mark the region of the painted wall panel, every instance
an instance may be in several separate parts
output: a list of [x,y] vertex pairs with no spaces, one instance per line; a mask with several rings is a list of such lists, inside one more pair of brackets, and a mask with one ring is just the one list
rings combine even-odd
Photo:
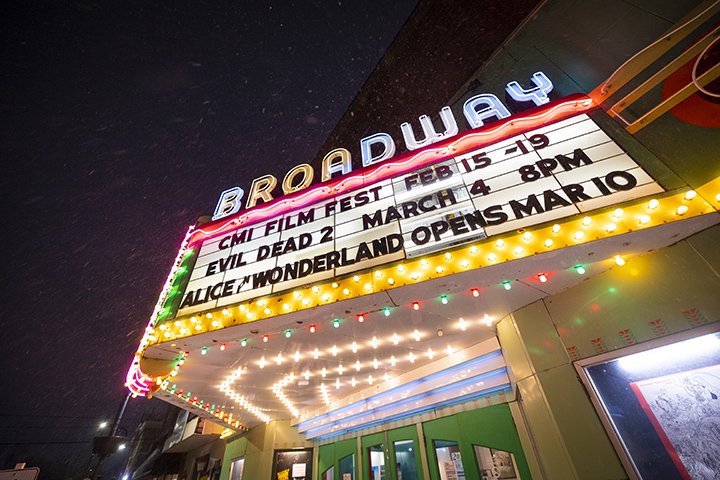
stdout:
[[528,427],[535,441],[542,465],[548,479],[576,479],[577,477],[557,426],[547,405],[537,378],[533,376],[518,382],[517,386],[520,393],[520,399],[519,403],[529,424]]
[[627,477],[599,420],[572,366],[567,364],[538,373],[538,380],[541,385],[554,419],[579,478],[590,480],[602,480],[623,479]]
[[514,316],[509,315],[496,324],[498,336],[507,365],[512,366],[509,370],[511,379],[518,381],[533,375],[534,371],[528,357],[523,343],[516,328]]
[[535,302],[513,313],[518,332],[536,373],[541,371],[568,363],[568,357],[560,338],[555,329],[547,310],[542,302]]
[[[601,353],[714,321],[720,318],[720,278],[697,253],[686,240],[670,247],[631,259],[624,267],[616,267],[573,288],[546,299],[546,305],[569,354],[573,360]],[[709,242],[714,236],[716,245],[720,238],[717,230],[713,229],[715,233],[708,233],[702,242]]]

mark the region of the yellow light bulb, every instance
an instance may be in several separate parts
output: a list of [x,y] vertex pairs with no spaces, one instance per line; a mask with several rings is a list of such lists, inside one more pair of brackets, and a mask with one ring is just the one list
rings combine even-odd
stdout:
[[690,191],[686,192],[684,198],[687,200],[691,200],[696,197],[697,193],[693,190],[688,190]]
[[644,225],[650,222],[651,218],[649,215],[642,215],[639,219],[639,223]]
[[614,223],[609,223],[606,227],[606,231],[610,233],[616,230],[617,229],[617,225]]
[[589,226],[592,222],[592,218],[587,216],[582,219],[582,224],[585,226]]
[[648,208],[652,210],[656,209],[659,205],[659,201],[656,199],[651,199],[648,203]]
[[575,240],[577,240],[578,241],[583,239],[585,235],[585,233],[581,231],[577,231],[574,235]]
[[688,212],[689,208],[685,205],[679,205],[676,211],[677,215],[679,215],[681,216]]
[[614,257],[614,261],[618,266],[622,266],[626,264],[625,260],[620,256],[618,255]]
[[544,246],[547,248],[549,248],[553,246],[554,242],[553,240],[548,238],[544,242]]

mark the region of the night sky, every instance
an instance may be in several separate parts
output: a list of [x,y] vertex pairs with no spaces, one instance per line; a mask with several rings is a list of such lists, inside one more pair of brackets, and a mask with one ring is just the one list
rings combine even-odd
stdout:
[[[198,216],[211,214],[221,190],[236,185],[246,187],[253,178],[270,172],[281,178],[292,165],[311,161],[415,6],[416,1],[252,2],[94,2],[88,0],[72,2],[4,2],[2,16],[2,191],[5,232],[0,309],[0,469],[13,467],[17,460],[46,466],[40,479],[58,478],[86,460],[98,420],[111,418],[126,391],[123,386],[125,374],[186,229]],[[123,425],[131,436],[139,417],[165,409],[159,400],[132,399]]]

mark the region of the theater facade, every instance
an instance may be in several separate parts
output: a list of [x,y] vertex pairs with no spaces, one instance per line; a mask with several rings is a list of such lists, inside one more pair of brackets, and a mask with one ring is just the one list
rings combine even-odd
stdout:
[[323,152],[322,161],[299,164],[281,176],[267,175],[222,191],[213,214],[188,229],[127,375],[127,386],[134,395],[152,396],[187,410],[195,421],[191,431],[168,444],[168,451],[188,453],[187,470],[172,478],[372,480],[704,478],[720,468],[720,273],[720,150],[718,88],[718,2],[672,6],[657,3],[672,23],[653,22],[646,10],[594,12],[570,2],[541,3],[457,94],[386,131],[367,125],[372,133]]

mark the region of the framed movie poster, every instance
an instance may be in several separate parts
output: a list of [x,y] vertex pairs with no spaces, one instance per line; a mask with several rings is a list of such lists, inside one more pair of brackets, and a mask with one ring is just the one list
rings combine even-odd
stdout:
[[477,445],[473,445],[477,464],[482,480],[493,480],[497,479],[510,480],[519,480],[520,478],[517,472],[514,456],[511,452],[486,447]]
[[720,341],[719,324],[711,324],[704,327],[579,361],[575,363],[577,370],[591,395],[591,399],[630,478],[648,480],[704,479],[715,480],[720,469]]
[[[697,369],[631,383],[629,384],[671,458],[683,478],[715,478],[720,469],[720,364]],[[708,459],[715,459],[712,464],[708,464]]]
[[312,477],[312,448],[300,449],[274,450],[272,480],[310,480]]

